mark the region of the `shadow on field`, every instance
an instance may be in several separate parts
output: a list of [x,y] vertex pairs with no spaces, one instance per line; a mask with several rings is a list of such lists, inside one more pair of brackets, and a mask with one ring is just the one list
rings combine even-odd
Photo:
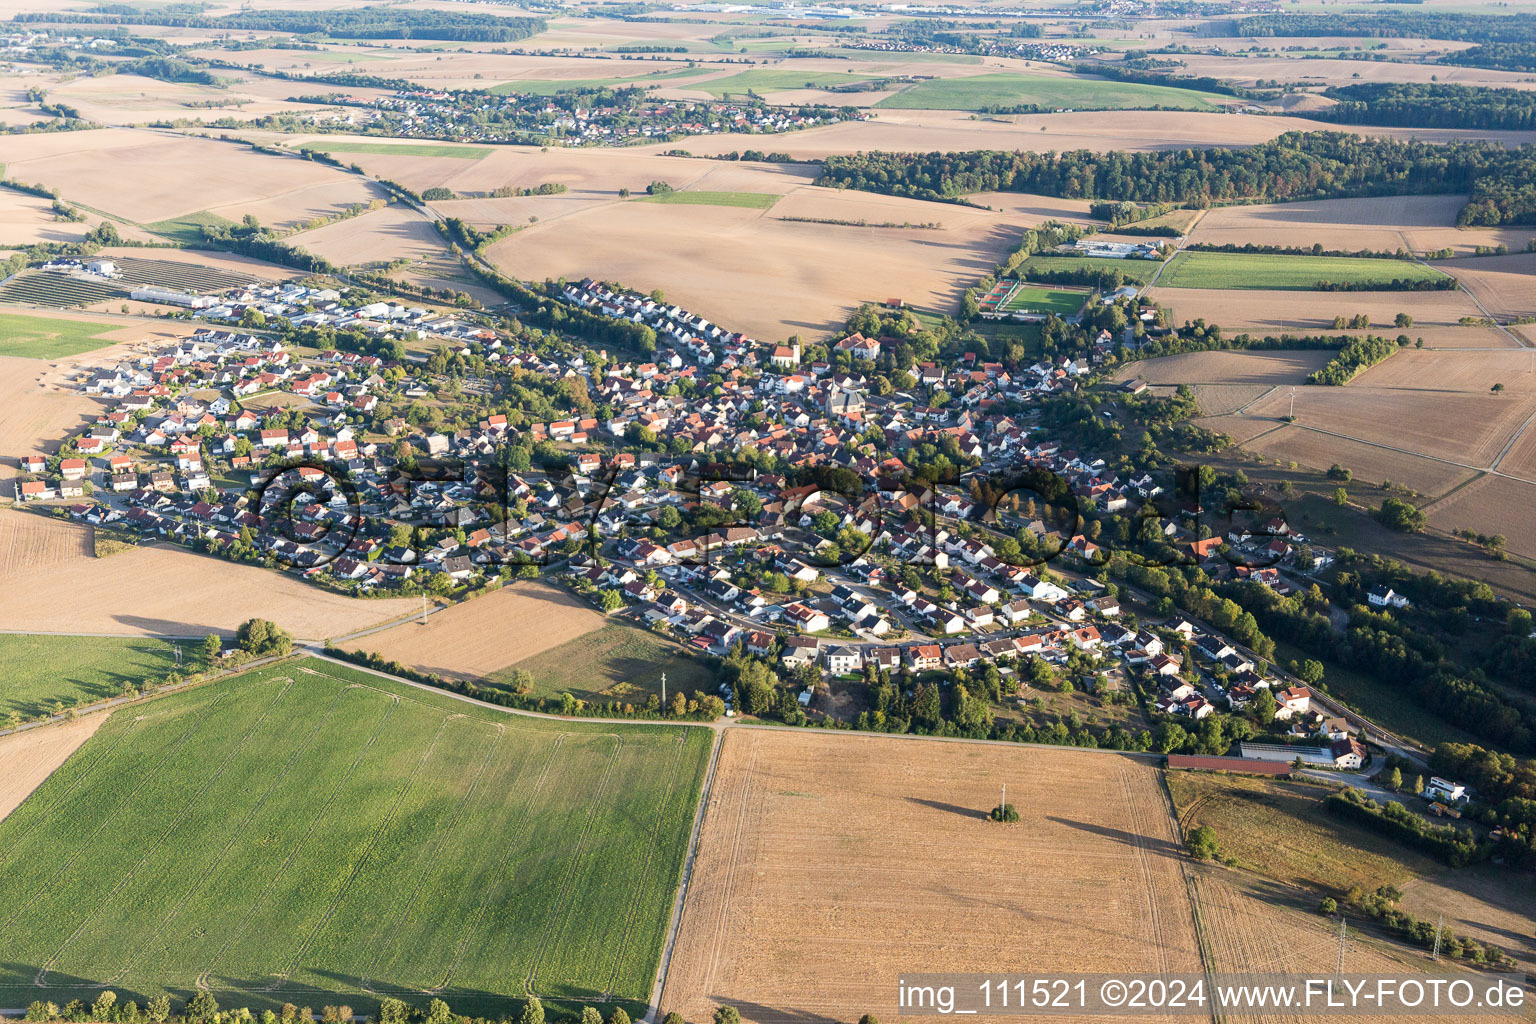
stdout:
[[907,801],[944,812],[982,820],[988,820],[989,816],[987,812],[973,808],[965,807],[940,801],[911,797]]
[[724,995],[712,995],[711,1000],[719,1004],[735,1006],[743,1018],[761,1024],[842,1024],[835,1019],[812,1011],[790,1008],[779,1008],[743,1001]]
[[1129,845],[1139,846],[1149,851],[1167,856],[1183,858],[1183,853],[1177,845],[1170,841],[1142,835],[1111,827],[1082,822],[1055,816],[1046,816],[1048,820]]

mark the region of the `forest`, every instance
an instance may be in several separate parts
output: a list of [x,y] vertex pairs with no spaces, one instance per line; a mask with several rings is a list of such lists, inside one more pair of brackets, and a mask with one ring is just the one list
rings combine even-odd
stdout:
[[1199,207],[1230,201],[1280,201],[1386,195],[1472,193],[1458,218],[1460,226],[1536,223],[1536,149],[1511,150],[1492,142],[1433,143],[1372,138],[1333,132],[1288,132],[1268,142],[1242,149],[1223,148],[1101,153],[1085,150],[1043,153],[992,151],[912,153],[873,152],[828,156],[817,184],[941,201],[987,191],[1016,191],[1068,198],[1183,204]]
[[1471,48],[1442,55],[1438,63],[1508,70],[1536,70],[1536,25],[1530,17],[1417,11],[1386,14],[1266,14],[1240,21],[1237,34],[1252,37],[1360,36],[1383,38],[1421,38],[1478,43]]
[[1337,100],[1336,104],[1326,109],[1307,112],[1301,116],[1337,123],[1390,126],[1500,130],[1528,130],[1536,128],[1536,93],[1524,90],[1434,83],[1380,83],[1355,84],[1326,90],[1324,95]]

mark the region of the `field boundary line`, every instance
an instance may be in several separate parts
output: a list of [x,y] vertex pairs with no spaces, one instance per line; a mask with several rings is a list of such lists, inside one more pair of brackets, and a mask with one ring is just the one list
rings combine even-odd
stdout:
[[46,977],[67,949],[125,886],[130,883],[152,854],[162,850],[166,841],[180,824],[184,822],[192,807],[204,797],[211,786],[221,778],[282,700],[295,685],[290,677],[276,697],[250,726],[216,771],[211,774],[183,806],[182,812],[172,816],[166,826],[130,870],[119,879],[112,889],[80,923],[76,929],[42,965],[34,978],[34,986],[45,989]]
[[667,935],[653,982],[647,1015],[643,1020],[655,1024],[687,903],[693,871],[697,860],[699,841],[706,816],[718,765],[725,740],[725,730],[715,730],[709,765],[696,807],[692,831],[682,868]]
[[[279,976],[283,981],[288,979],[316,936],[328,926],[341,902],[365,865],[371,860],[380,838],[391,826],[405,798],[415,787],[426,764],[430,760],[450,722],[463,715],[444,714],[439,727],[408,778],[395,797],[387,812],[372,832],[363,850],[324,914],[310,931],[294,954],[286,968]],[[280,982],[272,986],[272,992],[281,986]]]
[[[477,792],[487,769],[493,759],[506,735],[505,725],[497,725],[495,737],[490,744],[475,776],[456,808],[453,818],[439,834],[427,859],[427,865],[437,865],[448,836],[456,830],[463,819],[465,810]],[[416,882],[399,912],[395,916],[392,924],[381,933],[387,939],[397,935],[405,918],[414,907],[421,890],[430,874],[430,870],[418,873]],[[376,953],[360,981],[359,987],[366,992],[374,992],[370,985],[370,980],[383,954],[382,947]]]
[[[655,822],[650,832],[646,858],[638,877],[643,880],[649,876],[650,867],[655,857],[663,817],[675,791],[679,765],[687,746],[687,734],[681,733],[676,737],[674,755],[667,772],[668,783],[665,794],[659,803]],[[624,953],[632,931],[636,907],[640,901],[640,888],[637,884],[628,905],[625,916],[625,926],[616,951],[613,970],[601,998],[606,1000],[611,996],[622,966]]]
[[[1203,917],[1200,911],[1197,882],[1186,860],[1179,858],[1178,867],[1185,886],[1187,902],[1196,941],[1196,948],[1206,980],[1206,991],[1214,995],[1213,983],[1216,966],[1214,950],[1211,946]],[[1156,772],[1160,796],[1167,822],[1172,824],[1173,839],[1182,846],[1185,840],[1183,826],[1167,780],[1167,768]],[[1214,998],[1208,1004],[1212,1024],[1224,1024],[1225,1017]]]
[[[180,737],[163,752],[153,766],[135,786],[132,790],[115,803],[111,811],[103,814],[101,823],[89,839],[78,846],[75,852],[54,874],[50,880],[36,892],[31,895],[35,898],[48,892],[79,858],[99,834],[112,824],[118,811],[134,798],[159,771],[169,757],[178,750],[205,722],[208,711],[224,699],[225,694],[218,694],[203,707]],[[21,902],[7,919],[0,925],[0,933],[8,928],[25,908],[30,905],[30,901]]]
[[310,834],[355,772],[357,767],[401,704],[397,697],[389,706],[343,776],[338,781],[326,801],[311,819],[303,834],[293,843],[287,856],[270,877],[256,901],[243,919],[241,926],[223,943],[210,962],[208,967],[197,976],[195,988],[208,991],[208,980],[224,955],[236,939],[243,938],[257,912],[262,908],[276,884],[307,841]]
[[547,931],[538,953],[533,958],[525,982],[525,989],[530,994],[536,995],[537,974],[549,949],[557,943],[569,919],[573,900],[575,880],[583,859],[587,854],[587,844],[592,832],[592,826],[597,817],[600,801],[604,798],[624,745],[623,738],[614,735],[615,745],[594,794],[588,801],[588,813],[557,898],[558,921],[553,929]]
[[710,953],[706,963],[708,972],[703,986],[706,992],[713,988],[713,980],[719,964],[721,951],[725,941],[724,935],[728,922],[730,906],[742,860],[741,852],[748,821],[752,816],[753,801],[758,795],[752,783],[757,777],[756,772],[762,745],[753,742],[749,759],[743,777],[747,782],[737,807],[725,879],[722,888],[723,894],[710,930]]
[[[492,892],[500,890],[504,884],[510,863],[510,844],[508,844],[508,856],[503,859],[494,887],[488,887],[483,891],[473,919],[460,941],[453,960],[440,983],[424,994],[437,996],[445,989],[456,973],[470,941],[477,930],[491,899]],[[530,793],[526,806],[530,808],[542,792],[552,766],[569,733],[560,733],[552,745],[547,759]]]

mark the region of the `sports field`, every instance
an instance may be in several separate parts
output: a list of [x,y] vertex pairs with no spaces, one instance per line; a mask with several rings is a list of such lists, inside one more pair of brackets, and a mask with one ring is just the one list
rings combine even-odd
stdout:
[[[172,643],[156,639],[0,634],[0,664],[6,667],[0,678],[0,722],[13,711],[28,719],[50,711],[56,700],[72,707],[77,698],[88,703],[119,695],[126,683],[138,687],[146,680],[160,681],[178,668]],[[183,656],[190,667],[197,659],[193,642],[183,642]]]
[[980,110],[994,108],[1033,106],[1051,110],[1089,110],[1164,107],[1193,110],[1216,110],[1222,96],[1169,86],[1106,81],[1097,79],[1000,73],[951,78],[936,78],[925,81],[877,103],[876,108],[906,109]]
[[1382,284],[1398,279],[1415,281],[1436,279],[1445,275],[1424,265],[1404,260],[1342,257],[1243,254],[1183,251],[1175,255],[1157,282],[1162,286],[1176,288],[1225,289],[1274,289],[1313,290],[1319,281],[1359,284]]
[[782,197],[774,194],[743,192],[693,191],[673,191],[644,197],[641,201],[666,204],[720,206],[756,209],[769,209]]
[[1030,285],[1024,285],[1014,290],[999,311],[1006,313],[1020,312],[1053,313],[1060,315],[1073,315],[1081,309],[1087,296],[1085,292]]
[[92,998],[94,982],[137,1001],[170,990],[179,1001],[203,985],[227,1006],[351,1004],[359,1012],[376,1012],[377,997],[395,993],[421,1005],[433,991],[460,1013],[506,1016],[519,1006],[524,992],[644,1008],[672,905],[712,735],[703,728],[591,725],[513,716],[329,662],[311,659],[284,663],[117,713],[0,826],[0,929],[7,953],[0,964],[0,1003]]
[[[114,332],[117,328],[99,323],[0,313],[0,355],[41,359],[51,359],[80,354],[112,344],[101,336]],[[46,277],[69,281],[59,275],[50,274]]]

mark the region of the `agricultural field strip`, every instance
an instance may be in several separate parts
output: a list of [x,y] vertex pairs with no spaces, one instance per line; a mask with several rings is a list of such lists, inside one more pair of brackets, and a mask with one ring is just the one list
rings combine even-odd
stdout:
[[[507,857],[503,859],[496,887],[482,887],[482,897],[476,909],[470,927],[466,928],[455,952],[454,958],[442,979],[430,992],[435,995],[444,990],[457,972],[470,941],[477,931],[491,900],[492,892],[502,889],[511,863],[511,847],[509,843]],[[568,735],[562,732],[551,746],[548,757],[529,794],[528,805],[537,799],[549,777],[549,771]]]
[[323,806],[310,822],[299,842],[294,844],[288,855],[271,876],[252,907],[244,917],[245,924],[228,938],[215,954],[206,969],[198,976],[198,987],[205,988],[215,969],[237,939],[243,939],[250,924],[265,906],[278,881],[297,855],[319,821],[329,809],[338,795],[354,775],[359,765],[400,706],[400,698],[390,701],[389,706],[347,770],[337,782]]
[[[158,836],[129,871],[122,876],[92,912],[83,917],[80,924],[65,941],[41,966],[34,980],[36,987],[46,987],[46,976],[68,947],[95,919],[97,913],[131,882],[140,869],[164,848],[165,844],[180,823],[180,817],[172,817]],[[209,774],[197,791],[188,799],[192,803],[198,802],[229,768],[260,727],[270,716],[273,710],[294,686],[293,680],[289,678],[272,702],[251,724],[237,743],[229,747],[227,755],[215,771]]]
[[[111,756],[132,730],[131,727],[122,731],[112,743],[104,748],[97,756],[87,763],[83,771],[77,772],[78,776],[58,798],[57,802],[61,804],[71,796],[77,788],[87,780],[96,766]],[[4,867],[10,855],[18,849],[39,825],[48,820],[46,815],[37,815],[33,825],[29,828],[5,851],[0,851],[0,868]]]
[[229,837],[225,845],[209,862],[202,872],[185,891],[145,941],[136,947],[128,959],[107,981],[108,985],[117,983],[136,966],[139,953],[157,943],[162,930],[178,918],[195,894],[199,892],[222,866],[242,836],[265,807],[272,794],[287,777],[299,759],[313,747],[316,738],[334,715],[346,690],[339,688],[322,715],[317,715],[309,734],[301,744],[296,744],[288,760],[239,823],[229,830]]
[[[220,692],[200,708],[201,714],[195,715],[190,725],[162,754],[151,770],[140,779],[135,787],[113,806],[112,811],[128,803],[151,781],[168,758],[177,751],[192,737],[206,720],[207,712],[224,700],[227,694]],[[69,870],[84,852],[88,844],[81,844],[65,861],[44,885],[33,893],[33,897],[47,894]],[[0,926],[0,932],[4,934],[30,904],[26,901],[18,901],[16,907]],[[114,822],[111,814],[103,816],[91,838],[98,836]]]
[[[625,913],[623,934],[616,952],[613,970],[600,998],[607,999],[613,993],[623,962],[623,954],[628,945],[641,896],[641,889],[637,886],[634,890]],[[680,763],[686,746],[687,733],[679,733],[673,758],[667,772],[668,784],[661,803],[663,808],[670,804],[674,791]],[[655,819],[654,826],[650,834],[642,877],[649,877],[649,871],[658,843],[663,816],[659,813]]]
[[465,716],[446,715],[440,723],[437,731],[417,762],[405,784],[399,790],[388,812],[373,831],[361,856],[357,859],[322,918],[308,934],[291,957],[287,969],[279,975],[284,978],[290,977],[317,934],[324,930],[334,916],[343,896],[350,888],[365,865],[369,863],[379,839],[390,827],[407,795],[416,785],[424,765],[430,760],[450,722]]
[[[455,834],[467,808],[478,791],[487,769],[498,752],[506,735],[506,726],[496,725],[496,739],[487,746],[485,755],[468,789],[455,806],[454,815],[446,828],[440,831],[427,859],[429,863],[439,861],[449,836]],[[428,876],[426,872],[419,872],[407,898],[390,926],[379,934],[390,939],[399,934],[405,917],[414,907]],[[367,971],[360,980],[360,987],[367,991],[372,991],[369,981],[378,965],[378,961],[384,954],[384,947],[381,943]]]
[[557,902],[561,909],[555,929],[544,931],[543,941],[529,968],[525,982],[525,989],[530,992],[537,992],[537,973],[553,942],[557,941],[568,920],[577,869],[586,850],[598,806],[610,783],[624,745],[623,739],[614,734],[615,745],[607,761],[594,798],[590,801],[586,818],[576,845],[576,851],[562,880]]

